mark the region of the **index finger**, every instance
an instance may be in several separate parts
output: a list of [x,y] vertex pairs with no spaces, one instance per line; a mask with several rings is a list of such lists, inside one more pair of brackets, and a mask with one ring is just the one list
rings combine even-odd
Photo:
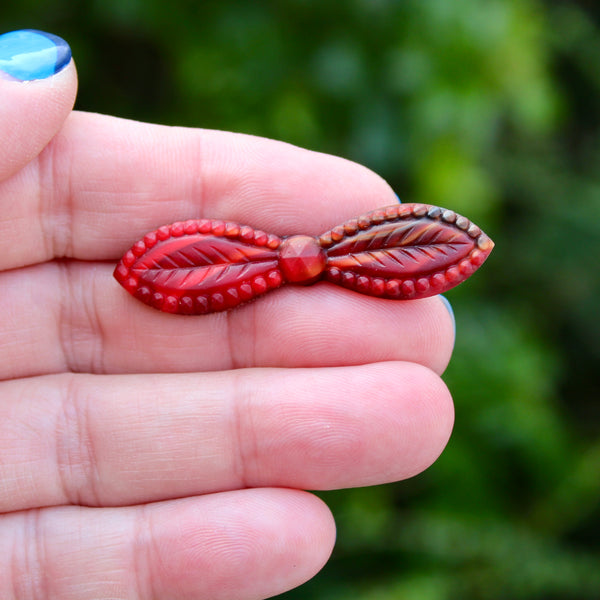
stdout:
[[282,235],[297,233],[318,234],[346,219],[368,210],[398,201],[389,186],[373,172],[347,160],[298,148],[285,143],[241,134],[153,125],[95,114],[74,112],[67,119],[64,126],[39,156],[17,174],[0,184],[0,203],[16,205],[9,217],[0,216],[0,231],[4,252],[0,254],[0,269],[7,269],[63,257],[91,260],[114,260],[137,239],[148,231],[168,222],[205,217],[233,220]]

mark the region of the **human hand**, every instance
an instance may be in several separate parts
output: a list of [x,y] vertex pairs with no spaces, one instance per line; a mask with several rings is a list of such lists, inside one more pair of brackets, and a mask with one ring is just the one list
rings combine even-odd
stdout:
[[161,313],[134,301],[111,277],[114,264],[131,243],[162,223],[204,217],[229,219],[280,234],[319,233],[348,218],[397,201],[385,181],[354,163],[269,140],[223,132],[164,127],[71,111],[77,85],[73,63],[48,78],[23,82],[0,78],[0,290],[0,575],[0,599],[172,598],[257,599],[275,595],[305,582],[325,564],[336,537],[332,516],[322,501],[306,491],[373,485],[410,477],[434,462],[448,440],[453,420],[451,397],[439,376],[449,360],[453,343],[453,321],[441,298],[396,302],[367,297],[325,284],[277,291],[231,312],[189,318]]

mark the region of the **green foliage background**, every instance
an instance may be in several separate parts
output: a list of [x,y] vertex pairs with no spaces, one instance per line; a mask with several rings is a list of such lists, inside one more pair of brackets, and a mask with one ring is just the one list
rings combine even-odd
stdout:
[[404,200],[448,206],[471,217],[497,241],[496,251],[475,278],[448,295],[456,312],[458,334],[454,358],[445,376],[456,401],[457,421],[453,438],[440,460],[422,476],[399,484],[323,494],[339,521],[339,539],[332,561],[316,579],[281,598],[385,600],[516,599],[596,599],[600,597],[600,320],[597,316],[600,280],[600,6],[591,1],[491,0],[282,0],[278,2],[160,0],[22,0],[0,9],[1,31],[31,27],[58,33],[71,43],[81,79],[78,108],[156,122],[242,131],[276,138],[361,161],[385,177]]

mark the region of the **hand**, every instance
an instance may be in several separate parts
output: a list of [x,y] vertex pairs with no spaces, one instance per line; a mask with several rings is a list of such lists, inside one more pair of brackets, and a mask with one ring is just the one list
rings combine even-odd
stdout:
[[453,417],[451,397],[439,377],[451,357],[454,323],[439,297],[416,301],[394,302],[367,297],[325,284],[304,288],[284,288],[230,312],[189,318],[160,313],[135,301],[112,279],[113,266],[130,244],[163,223],[202,217],[230,219],[280,234],[318,233],[357,214],[396,202],[393,192],[377,175],[353,163],[269,140],[223,132],[164,127],[71,111],[77,86],[73,63],[54,75],[30,83],[0,79],[0,290],[0,579],[0,599],[170,598],[255,599],[273,596],[304,582],[324,566],[336,536],[332,516],[321,500],[303,490],[364,486],[405,479],[423,470],[435,460],[449,438]]

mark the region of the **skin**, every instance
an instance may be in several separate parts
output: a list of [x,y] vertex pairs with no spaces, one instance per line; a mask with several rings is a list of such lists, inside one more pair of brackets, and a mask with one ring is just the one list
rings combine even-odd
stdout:
[[326,562],[334,544],[335,526],[328,508],[308,490],[365,486],[400,480],[421,472],[438,457],[449,437],[453,421],[451,396],[440,378],[453,350],[453,320],[438,297],[410,302],[394,302],[365,297],[325,284],[307,288],[283,289],[229,313],[187,318],[160,313],[133,300],[111,277],[115,263],[132,242],[163,223],[202,217],[229,219],[281,234],[317,233],[356,215],[397,201],[390,187],[378,176],[355,163],[273,141],[231,133],[164,127],[71,111],[77,89],[74,64],[49,79],[24,83],[0,79],[0,321],[0,599],[260,599],[275,595],[309,580]]

